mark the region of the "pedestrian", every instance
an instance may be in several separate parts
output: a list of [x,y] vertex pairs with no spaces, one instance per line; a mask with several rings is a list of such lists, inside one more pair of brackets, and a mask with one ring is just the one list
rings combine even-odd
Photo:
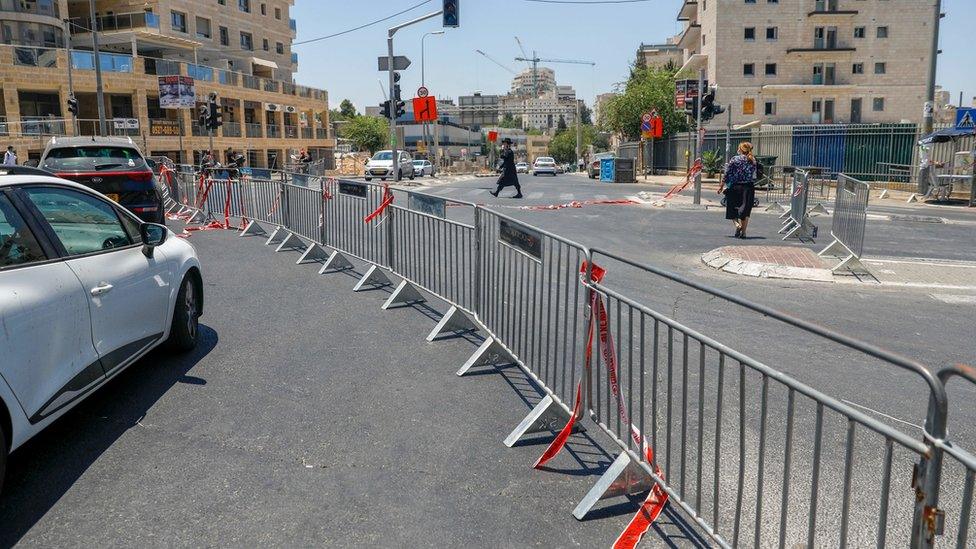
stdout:
[[308,174],[309,170],[309,166],[312,160],[309,154],[306,149],[301,149],[298,161],[299,161],[300,165],[300,173],[304,174]]
[[14,146],[8,146],[5,153],[3,163],[4,166],[17,166],[17,156],[13,147]]
[[497,188],[489,193],[497,197],[502,189],[509,186],[514,186],[517,193],[513,198],[523,198],[516,170],[515,161],[515,155],[512,149],[512,140],[506,137],[502,141],[502,149],[500,153],[501,173],[497,181]]
[[726,209],[726,219],[732,220],[735,227],[734,237],[745,239],[749,220],[755,199],[755,184],[759,170],[753,151],[753,145],[749,142],[743,142],[738,147],[738,154],[729,161],[725,168],[721,184],[717,192],[725,195]]

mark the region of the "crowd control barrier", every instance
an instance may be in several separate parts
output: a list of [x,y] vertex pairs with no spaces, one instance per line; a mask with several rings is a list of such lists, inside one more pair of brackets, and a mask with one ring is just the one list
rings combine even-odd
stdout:
[[787,217],[778,234],[784,234],[783,240],[793,238],[813,241],[817,234],[818,228],[809,221],[808,202],[810,177],[809,172],[799,169],[794,169],[792,176],[792,180],[790,200],[790,210],[785,214]]
[[[948,383],[976,385],[976,369],[962,365],[936,374],[916,361],[693,280],[606,251],[593,249],[485,207],[358,181],[318,179],[308,186],[249,178],[226,180],[223,205],[200,190],[221,185],[192,175],[180,180],[181,189],[196,200],[170,206],[190,213],[183,217],[216,224],[229,215],[248,221],[239,235],[269,235],[266,243],[304,251],[298,262],[321,261],[321,273],[354,269],[353,261],[364,261],[368,269],[353,290],[369,285],[395,287],[382,307],[422,302],[432,295],[446,301],[451,307],[426,338],[434,342],[443,334],[481,330],[487,337],[456,374],[514,363],[539,386],[544,397],[503,441],[509,447],[531,432],[558,432],[534,466],[539,469],[561,452],[573,431],[592,429],[610,439],[620,451],[614,461],[572,510],[578,520],[587,517],[600,500],[627,494],[648,494],[616,546],[632,548],[666,506],[674,506],[718,546],[793,547],[889,545],[931,549],[940,538],[966,548],[972,535],[975,457],[949,438]],[[918,380],[922,401],[917,416],[902,418],[923,431],[873,415],[863,406],[820,391],[781,372],[758,355],[761,349],[739,350],[690,320],[677,321],[668,301],[695,291],[710,302],[730,304],[801,333],[813,346],[796,345],[789,355],[807,363],[833,344],[858,361],[870,361]],[[867,186],[844,176],[833,232],[849,251],[859,250],[864,231],[845,224],[862,219]],[[664,296],[665,307],[647,305]]]
[[857,273],[868,273],[867,268],[859,261],[862,254],[866,224],[866,210],[868,205],[870,190],[869,184],[839,173],[831,231],[833,241],[818,254],[823,257],[836,257],[841,261],[831,270],[836,271],[845,270]]

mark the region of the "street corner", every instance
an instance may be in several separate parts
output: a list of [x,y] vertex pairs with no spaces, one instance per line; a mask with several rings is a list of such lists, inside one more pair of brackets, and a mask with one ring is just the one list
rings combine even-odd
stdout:
[[726,273],[759,278],[784,279],[825,282],[834,282],[834,277],[828,263],[811,250],[804,248],[784,246],[727,246],[717,248],[702,254],[701,259],[705,265]]

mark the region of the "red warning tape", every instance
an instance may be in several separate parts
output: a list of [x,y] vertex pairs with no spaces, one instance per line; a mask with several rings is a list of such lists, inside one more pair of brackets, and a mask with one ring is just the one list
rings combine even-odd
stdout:
[[679,193],[688,187],[692,181],[703,169],[702,159],[698,158],[689,169],[684,183],[673,186],[664,196],[662,200],[667,200],[675,194]]
[[[647,497],[641,507],[614,543],[613,549],[631,549],[635,548],[649,529],[651,525],[659,516],[668,502],[669,496],[660,485],[655,482]],[[647,447],[645,454],[648,463],[653,463],[653,451]],[[658,477],[663,478],[663,474],[659,466],[655,466],[655,473]]]
[[394,199],[393,193],[390,191],[388,183],[384,187],[382,200],[378,208],[373,212],[364,218],[364,223],[368,224],[382,214],[386,209],[389,206],[393,203]]

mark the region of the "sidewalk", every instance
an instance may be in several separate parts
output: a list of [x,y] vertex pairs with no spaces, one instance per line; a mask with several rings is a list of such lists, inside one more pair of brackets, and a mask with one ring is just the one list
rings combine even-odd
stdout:
[[711,267],[727,273],[760,278],[786,279],[834,283],[868,284],[895,287],[929,288],[976,291],[976,262],[968,262],[906,257],[902,258],[865,258],[860,261],[870,272],[869,276],[840,273],[834,273],[830,270],[838,262],[832,258],[821,258],[813,251],[806,248],[786,246],[724,246],[702,254],[702,262]]

